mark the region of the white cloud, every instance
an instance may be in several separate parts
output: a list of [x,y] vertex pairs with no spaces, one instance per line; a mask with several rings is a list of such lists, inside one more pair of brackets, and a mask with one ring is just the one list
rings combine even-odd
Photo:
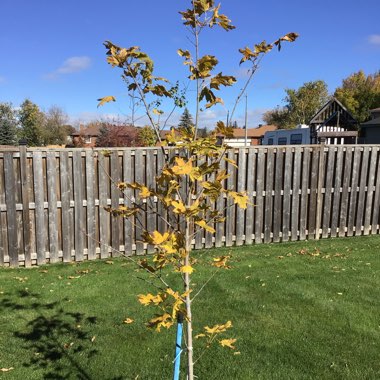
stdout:
[[126,118],[119,116],[121,115],[110,113],[103,113],[87,111],[84,111],[79,113],[70,115],[69,117],[70,123],[75,125],[84,124],[91,122],[98,121],[111,122],[115,123],[124,122],[128,122]]
[[53,72],[49,73],[44,76],[45,79],[56,79],[62,75],[65,75],[74,73],[79,72],[85,70],[89,67],[91,63],[91,59],[89,57],[85,56],[79,56],[77,57],[71,57],[65,60],[61,66]]
[[380,46],[380,34],[373,34],[368,37],[368,41],[371,45]]

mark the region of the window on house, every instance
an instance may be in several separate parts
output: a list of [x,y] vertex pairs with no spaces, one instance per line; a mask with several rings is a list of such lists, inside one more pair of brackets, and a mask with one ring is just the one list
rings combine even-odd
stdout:
[[281,137],[279,138],[278,139],[278,145],[286,145],[287,143],[287,138],[285,137]]
[[292,134],[290,138],[290,144],[293,145],[298,144],[302,144],[302,134]]
[[87,136],[85,138],[85,143],[90,144],[92,141],[91,137]]
[[274,143],[273,138],[269,138],[268,141],[268,145],[273,145],[273,141]]

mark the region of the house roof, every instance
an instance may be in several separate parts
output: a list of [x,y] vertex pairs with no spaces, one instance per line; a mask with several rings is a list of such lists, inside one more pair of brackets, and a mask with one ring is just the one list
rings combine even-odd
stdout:
[[[256,128],[248,128],[247,131],[247,137],[250,138],[259,138],[263,136],[267,131],[273,131],[277,129],[278,128],[274,125],[263,125]],[[236,128],[232,130],[234,134],[233,138],[245,138],[245,136],[246,130],[242,128]]]
[[[380,126],[380,117],[376,117],[378,118],[373,119],[361,124],[361,126]],[[379,110],[380,112],[380,107]]]
[[317,125],[336,126],[338,122],[338,116],[339,118],[339,125],[347,129],[354,127],[358,124],[356,120],[348,111],[343,105],[343,104],[334,97],[332,97],[312,118],[308,125]]

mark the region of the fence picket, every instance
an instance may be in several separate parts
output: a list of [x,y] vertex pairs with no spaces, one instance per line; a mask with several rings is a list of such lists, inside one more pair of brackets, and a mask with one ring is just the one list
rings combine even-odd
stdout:
[[264,214],[264,199],[263,195],[264,187],[265,163],[265,154],[263,150],[259,150],[257,160],[257,169],[256,190],[255,213],[255,243],[261,243],[262,241],[263,220]]
[[289,174],[284,176],[283,204],[282,232],[282,241],[288,241],[289,237],[291,208],[291,188],[292,174],[291,176],[292,170],[292,148],[287,146],[285,153],[285,173]]
[[47,172],[47,181],[48,203],[48,213],[49,229],[48,228],[49,235],[49,244],[50,262],[54,263],[58,261],[58,227],[57,204],[57,185],[56,181],[57,177],[57,166],[56,161],[55,152],[48,151],[46,156]]
[[[246,189],[246,185],[245,181],[246,175],[246,149],[241,147],[238,151],[239,153],[237,165],[238,165],[237,191],[242,192]],[[238,207],[236,211],[236,221],[235,219],[236,227],[236,245],[242,245],[244,242],[244,230],[245,210]]]
[[299,190],[300,192],[301,174],[301,147],[296,147],[294,151],[294,165],[293,176],[292,199],[291,224],[291,240],[298,240],[299,229],[300,211],[299,207],[300,203],[300,197]]
[[307,230],[308,204],[309,178],[310,168],[310,164],[311,148],[305,147],[303,151],[302,164],[303,165],[302,170],[302,179],[301,192],[300,211],[299,234],[300,240],[305,240],[307,235]]
[[365,206],[365,202],[367,179],[369,159],[369,147],[365,147],[363,151],[362,161],[361,166],[360,173],[359,190],[357,204],[357,210],[355,230],[355,235],[361,235],[363,223],[364,223],[363,218]]
[[7,211],[7,222],[8,244],[8,251],[10,266],[14,267],[18,265],[18,251],[17,232],[16,225],[17,227],[16,216],[15,181],[14,173],[13,152],[6,152],[4,155],[4,168],[5,190],[5,196]]
[[[267,155],[267,159],[265,183],[265,200],[264,223],[264,242],[267,243],[271,241],[271,237],[273,228],[273,198],[272,193],[274,185],[274,180],[273,176],[274,170],[274,154],[273,150],[268,150]],[[241,223],[243,224],[244,222],[242,219]]]
[[349,189],[349,185],[351,180],[351,168],[352,164],[353,148],[347,146],[345,158],[344,172],[342,190],[341,201],[339,231],[339,237],[345,236],[346,232],[346,228],[348,211]]
[[247,161],[247,184],[246,188],[247,194],[249,198],[249,202],[247,206],[245,224],[245,244],[251,244],[253,240],[254,226],[254,199],[253,195],[254,189],[254,184],[256,180],[256,150],[249,149],[248,154]]
[[33,154],[33,168],[34,180],[35,202],[36,237],[37,265],[44,264],[46,259],[46,246],[47,238],[45,225],[44,208],[44,177],[43,172],[42,151],[34,151]]

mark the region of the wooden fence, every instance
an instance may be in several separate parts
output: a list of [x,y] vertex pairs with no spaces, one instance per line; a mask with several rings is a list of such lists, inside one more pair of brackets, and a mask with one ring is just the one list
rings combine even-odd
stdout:
[[[125,181],[145,182],[154,187],[154,179],[165,161],[159,148],[145,148],[109,149],[110,155],[106,156],[96,149],[27,149],[23,147],[0,151],[0,266],[28,266],[60,261],[68,262],[105,258],[123,253],[140,255],[153,250],[136,239],[141,231],[122,219],[112,217],[104,208],[130,202],[124,198],[112,182]],[[238,169],[227,163],[226,168],[231,175],[226,181],[229,189],[246,190],[252,203],[245,211],[231,206],[226,208],[226,222],[216,225],[216,233],[198,234],[193,241],[195,249],[256,243],[312,239],[341,236],[378,234],[380,219],[380,146],[356,145],[315,145],[311,146],[279,146],[242,148],[228,150],[228,157],[237,160]],[[143,228],[162,230],[161,219],[154,215],[143,220]],[[216,205],[220,210],[229,205],[227,198],[221,198]],[[164,212],[160,204],[155,203],[158,212]]]

